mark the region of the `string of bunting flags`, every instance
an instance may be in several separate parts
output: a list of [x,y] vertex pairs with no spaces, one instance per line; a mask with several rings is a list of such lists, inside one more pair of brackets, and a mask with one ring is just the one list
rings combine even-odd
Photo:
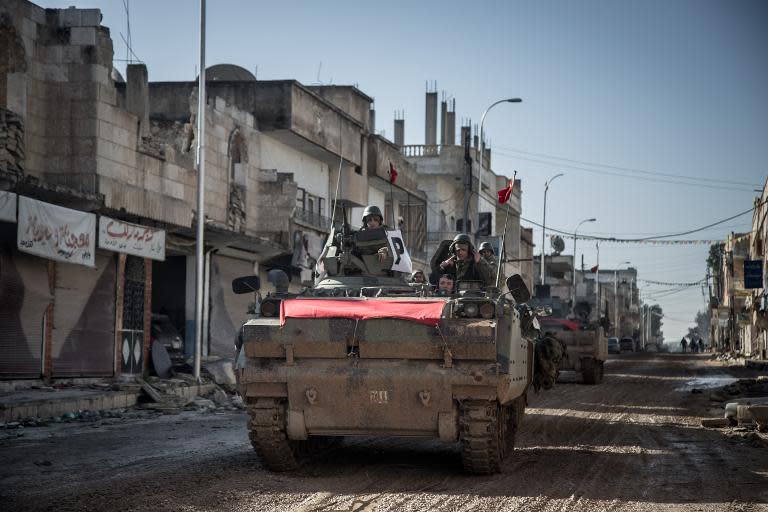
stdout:
[[701,280],[693,282],[666,282],[644,279],[638,278],[637,281],[647,284],[665,286],[688,287],[700,286],[708,280],[705,278]]
[[[550,235],[550,240],[556,237],[589,241],[598,241],[602,243],[621,243],[626,244],[661,245],[709,245],[723,243],[723,239],[698,239],[694,240],[680,239],[670,239],[666,240],[662,239],[657,240],[649,239],[640,240],[636,239],[624,239],[609,237],[598,237],[586,235],[578,235],[576,236],[564,234],[558,234],[554,235]],[[736,243],[749,238],[750,234],[748,233],[734,238],[734,242]]]

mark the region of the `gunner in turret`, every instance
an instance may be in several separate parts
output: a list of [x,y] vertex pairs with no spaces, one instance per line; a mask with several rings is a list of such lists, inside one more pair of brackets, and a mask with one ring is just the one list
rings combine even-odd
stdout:
[[[383,223],[383,216],[379,207],[374,205],[368,205],[363,212],[361,231],[377,229],[382,228],[386,229],[386,227]],[[385,246],[378,249],[377,254],[380,262],[384,262],[389,255],[389,250],[387,246]]]

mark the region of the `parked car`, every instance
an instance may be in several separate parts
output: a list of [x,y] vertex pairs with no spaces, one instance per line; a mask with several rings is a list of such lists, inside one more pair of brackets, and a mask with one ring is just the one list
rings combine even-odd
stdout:
[[635,346],[634,339],[630,337],[624,337],[620,339],[620,351],[622,352],[626,351],[635,352]]
[[616,354],[620,353],[620,345],[619,338],[615,337],[609,337],[608,340],[608,353],[616,353]]

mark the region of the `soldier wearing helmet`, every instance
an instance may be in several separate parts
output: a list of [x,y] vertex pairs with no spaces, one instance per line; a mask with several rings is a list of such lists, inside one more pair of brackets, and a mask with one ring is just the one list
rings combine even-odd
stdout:
[[383,224],[383,215],[379,207],[374,205],[368,205],[365,209],[363,213],[361,230],[381,228],[379,227],[385,227]]
[[494,251],[492,246],[489,242],[485,241],[480,244],[479,251],[481,256],[493,266],[496,264],[494,256]]
[[[379,207],[374,205],[369,205],[364,210],[362,218],[362,226],[359,231],[371,230],[383,228],[386,229],[386,227],[383,223],[383,215]],[[379,262],[384,262],[389,255],[389,248],[385,246],[379,248],[377,252]]]
[[495,286],[495,275],[491,266],[486,260],[481,257],[480,252],[475,249],[468,234],[459,234],[454,237],[449,250],[451,256],[443,262],[439,264],[439,273],[453,275],[456,281],[479,281],[483,282],[483,286]]

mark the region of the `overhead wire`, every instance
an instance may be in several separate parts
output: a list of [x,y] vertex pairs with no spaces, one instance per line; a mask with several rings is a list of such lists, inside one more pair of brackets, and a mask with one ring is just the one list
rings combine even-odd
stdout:
[[658,176],[688,180],[700,182],[705,181],[713,183],[748,186],[753,188],[759,186],[753,183],[694,176],[645,170],[633,168],[580,160],[542,153],[527,151],[507,146],[497,145],[493,148],[497,152],[497,148],[518,153],[556,160],[560,160],[577,164],[614,169],[627,172],[643,174],[653,176]]
[[[658,240],[689,235],[724,223],[752,212],[763,205],[768,203],[768,199],[746,210],[721,220],[712,223],[702,227],[676,233],[656,235],[652,236],[637,238],[630,238],[624,239],[613,237],[599,237],[587,235],[579,235],[579,239],[613,242],[638,242]],[[557,233],[573,237],[573,233],[554,228],[545,227],[536,222],[521,216],[521,219],[534,225]]]

